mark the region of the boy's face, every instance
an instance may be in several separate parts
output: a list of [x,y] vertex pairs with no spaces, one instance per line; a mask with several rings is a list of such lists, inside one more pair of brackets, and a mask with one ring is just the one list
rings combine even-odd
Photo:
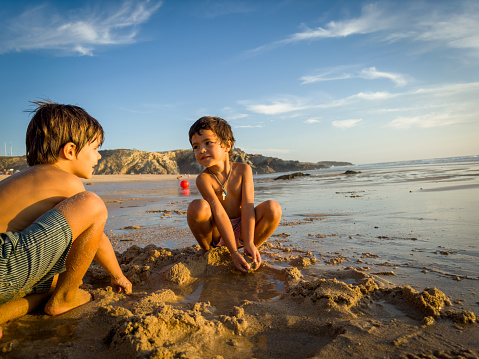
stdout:
[[224,146],[214,132],[210,130],[202,130],[200,134],[196,133],[192,136],[191,141],[195,156],[198,163],[205,167],[211,167],[220,162],[225,162],[229,155],[230,146]]
[[77,155],[75,163],[75,172],[74,174],[81,178],[90,179],[94,171],[93,167],[97,164],[99,159],[101,159],[101,156],[98,151],[100,143],[100,138],[83,147]]

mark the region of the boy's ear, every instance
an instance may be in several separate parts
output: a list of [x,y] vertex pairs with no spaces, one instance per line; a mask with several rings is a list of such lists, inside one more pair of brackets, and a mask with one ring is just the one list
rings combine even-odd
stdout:
[[231,141],[227,141],[225,148],[226,148],[227,152],[228,152],[230,151],[232,147],[231,145]]
[[68,160],[72,160],[76,158],[76,146],[74,143],[70,142],[69,142],[63,146],[60,150],[60,154],[59,152],[60,158],[62,158]]

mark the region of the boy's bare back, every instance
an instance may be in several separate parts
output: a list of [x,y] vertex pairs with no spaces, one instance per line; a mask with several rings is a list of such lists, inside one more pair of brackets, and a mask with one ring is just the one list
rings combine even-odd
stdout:
[[19,232],[26,228],[44,213],[55,207],[60,202],[76,194],[85,190],[81,179],[74,175],[49,164],[44,164],[31,167],[0,182],[0,204],[3,209],[0,213],[0,232]]

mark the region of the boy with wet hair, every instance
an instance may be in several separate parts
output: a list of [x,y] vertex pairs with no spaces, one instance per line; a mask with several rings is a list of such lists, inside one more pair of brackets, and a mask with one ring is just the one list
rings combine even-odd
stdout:
[[31,167],[0,182],[0,280],[0,324],[22,316],[42,306],[48,315],[58,315],[91,301],[90,293],[79,288],[82,284],[82,279],[94,258],[111,277],[111,283],[115,290],[131,293],[132,285],[122,272],[109,239],[103,232],[107,216],[107,210],[103,201],[94,193],[86,191],[80,178],[88,179],[92,176],[93,168],[101,157],[98,150],[103,141],[104,133],[100,124],[81,107],[38,101],[26,135],[27,161]]
[[197,241],[205,252],[214,247],[225,245],[229,251],[236,269],[245,272],[252,269],[238,249],[244,247],[244,251],[251,256],[257,268],[261,263],[261,257],[257,248],[268,239],[277,227],[280,221],[282,212],[279,203],[269,200],[254,207],[254,189],[252,169],[248,164],[231,162],[230,160],[235,140],[230,125],[224,120],[218,117],[205,116],[197,120],[191,127],[189,133],[189,139],[194,151],[195,157],[199,164],[207,168],[196,178],[196,185],[203,198],[192,201],[188,208],[187,215],[188,224]]

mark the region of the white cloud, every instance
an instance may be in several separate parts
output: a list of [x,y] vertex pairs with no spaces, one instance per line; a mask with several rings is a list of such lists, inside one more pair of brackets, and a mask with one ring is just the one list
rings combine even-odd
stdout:
[[308,84],[318,82],[350,79],[353,77],[351,73],[344,72],[343,67],[337,67],[339,68],[329,70],[325,72],[315,75],[309,75],[301,77],[302,84]]
[[305,120],[304,123],[310,124],[317,123],[321,122],[320,119],[316,118],[312,118]]
[[388,79],[395,83],[396,86],[403,86],[407,84],[406,76],[402,75],[402,74],[379,71],[374,67],[369,67],[357,72],[352,73],[348,72],[344,72],[343,66],[338,68],[330,70],[316,75],[310,75],[301,77],[302,84],[308,84],[317,82],[339,80],[352,79],[356,78],[367,79]]
[[309,28],[302,32],[291,35],[289,38],[281,41],[283,43],[295,42],[299,41],[323,38],[345,37],[357,34],[366,34],[389,28],[391,25],[391,18],[386,18],[380,9],[378,4],[370,4],[363,7],[361,16],[357,18],[341,21],[332,21],[327,24],[325,28],[319,27],[312,29]]
[[349,97],[350,98],[357,98],[367,100],[383,100],[391,98],[397,96],[397,95],[389,93],[390,92],[360,92],[356,94]]
[[[349,96],[333,100],[329,97],[313,95],[309,97],[283,96],[264,103],[253,103],[253,101],[245,101],[241,102],[249,111],[265,115],[286,115],[281,117],[287,119],[297,118],[299,113],[301,118],[306,119],[305,123],[314,123],[310,119],[319,119],[320,111],[326,111],[336,108],[345,108],[348,112],[355,111],[360,116],[365,116],[360,113],[396,113],[398,118],[404,114],[406,118],[413,111],[417,114],[427,111],[440,113],[452,113],[463,119],[477,116],[479,109],[477,102],[479,95],[479,82],[461,83],[443,84],[394,93],[386,91],[370,92],[359,92]],[[402,126],[400,121],[397,121],[398,126]],[[349,124],[347,122],[339,125]]]
[[443,114],[426,114],[421,116],[405,117],[399,117],[392,121],[386,126],[391,127],[398,129],[408,129],[412,127],[424,128],[428,128],[449,126],[460,122],[459,119],[452,115],[447,113]]
[[371,4],[363,7],[361,16],[351,19],[340,21],[331,21],[324,27],[308,28],[304,31],[293,34],[282,40],[277,41],[267,45],[264,45],[250,51],[248,51],[253,54],[280,46],[301,41],[331,38],[345,37],[357,34],[364,34],[373,33],[381,30],[385,30],[391,27],[392,23],[397,22],[391,17],[387,17],[380,8],[378,4]]
[[231,121],[240,119],[248,117],[248,115],[243,113],[239,113],[231,107],[225,107],[221,109],[221,113],[223,113],[224,114],[219,116],[224,116],[223,118],[228,121]]
[[271,104],[247,104],[245,101],[239,102],[245,105],[248,110],[257,113],[268,115],[274,115],[297,111],[310,108],[312,106],[305,103],[304,99],[296,98],[290,97],[292,98],[281,98],[273,100]]
[[365,79],[379,79],[383,78],[388,79],[392,81],[398,86],[403,86],[407,84],[407,82],[404,76],[400,74],[394,73],[389,73],[385,72],[377,71],[375,67],[369,67],[371,68],[364,69],[360,72],[358,77]]
[[273,103],[275,104],[267,105],[263,105],[261,104],[257,105],[253,105],[247,106],[248,110],[252,111],[253,112],[265,114],[269,115],[273,115],[283,113],[289,112],[305,108],[303,107],[297,108],[290,104],[286,103]]
[[416,95],[421,95],[425,94],[434,96],[439,97],[448,97],[453,95],[466,94],[472,94],[479,95],[479,82],[468,82],[466,83],[461,83],[441,84],[434,86],[423,88],[418,89],[410,92],[407,94]]
[[363,119],[348,119],[350,120],[333,121],[332,124],[334,127],[341,128],[350,128],[355,126]]
[[78,54],[91,56],[96,48],[103,46],[134,43],[137,36],[137,26],[147,21],[156,10],[161,6],[161,2],[145,1],[136,4],[125,0],[118,8],[101,11],[99,9],[72,13],[62,13],[48,5],[42,5],[25,10],[21,15],[0,24],[0,29],[3,34],[0,38],[0,53],[27,51],[43,49],[53,50],[64,55]]
[[465,9],[464,13],[456,14],[444,14],[445,16],[431,20],[429,19],[424,19],[420,24],[423,31],[418,33],[416,36],[416,40],[445,42],[447,46],[454,48],[468,48],[479,49],[479,39],[477,35],[479,32],[479,22],[478,17],[479,9],[476,5],[476,7]]
[[314,97],[310,98],[300,98],[291,96],[287,98],[272,99],[270,104],[251,104],[246,101],[240,101],[239,103],[245,105],[248,111],[266,115],[276,115],[298,111],[317,109],[323,109],[339,107],[349,104],[357,100],[357,99],[369,101],[382,100],[393,98],[397,95],[386,92],[361,92],[345,98],[330,101],[326,103],[319,103],[320,100]]
[[[401,2],[396,3],[375,3],[364,6],[359,16],[345,20],[331,21],[322,27],[311,28],[307,27],[304,31],[290,35],[285,38],[249,51],[252,54],[293,43],[330,38],[342,38],[357,35],[375,34],[375,40],[387,42],[406,41],[426,42],[440,46],[473,50],[475,55],[479,57],[479,36],[479,7],[477,2],[473,1],[454,2],[454,8],[450,4],[433,3],[416,3],[414,8],[403,6]],[[304,78],[305,84],[312,79]]]

